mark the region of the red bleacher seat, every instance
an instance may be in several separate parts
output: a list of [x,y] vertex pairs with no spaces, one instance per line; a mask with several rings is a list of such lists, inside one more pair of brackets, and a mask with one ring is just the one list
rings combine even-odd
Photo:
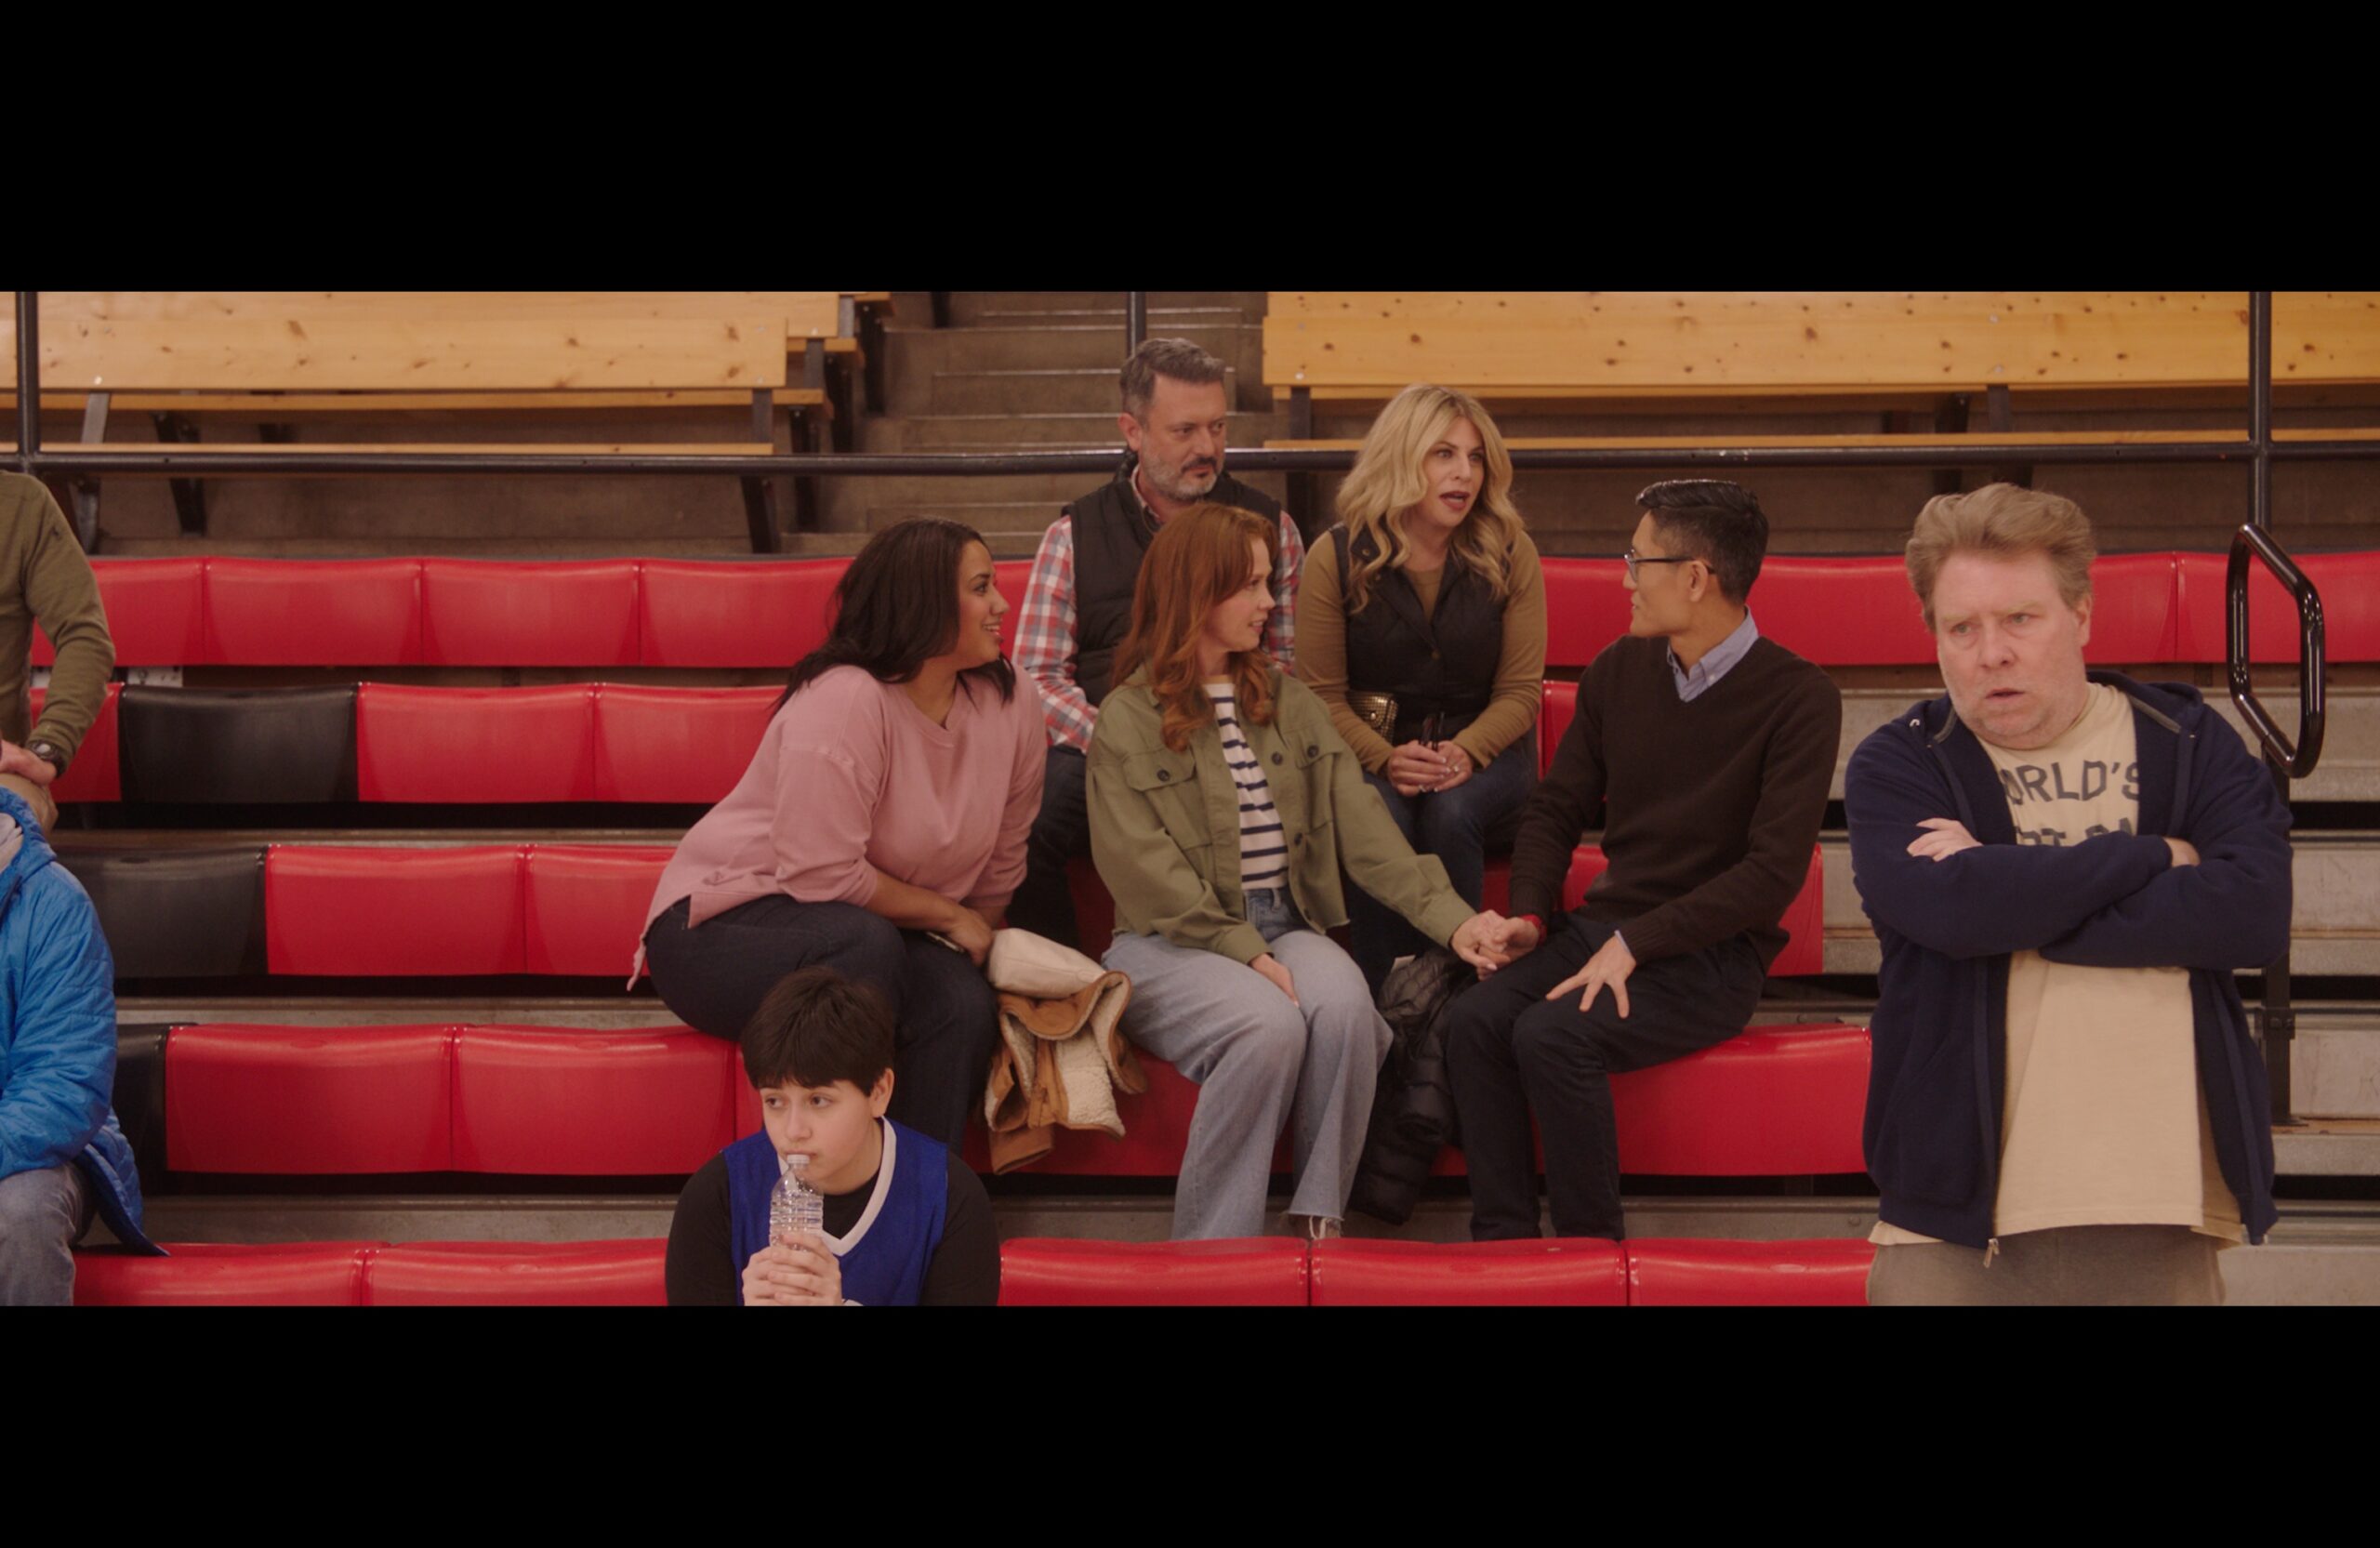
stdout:
[[522,894],[523,971],[533,973],[627,976],[641,936],[645,912],[673,850],[659,846],[533,845],[527,850]]
[[1651,1306],[1730,1305],[1865,1305],[1867,1277],[1874,1249],[1865,1238],[1754,1241],[1688,1238],[1645,1238],[1627,1241],[1629,1304]]
[[1935,661],[1937,652],[1924,626],[1901,558],[1890,556],[1831,558],[1773,556],[1765,561],[1751,594],[1751,609],[1763,636],[1812,661],[1830,666],[1915,664]]
[[366,682],[357,687],[355,715],[357,791],[362,800],[414,802],[550,802],[597,800],[594,774],[594,690],[583,684],[526,688],[430,688]]
[[367,1305],[558,1305],[656,1306],[666,1304],[664,1265],[666,1240],[641,1240],[547,1243],[479,1241],[400,1244],[365,1253],[362,1300]]
[[208,558],[204,586],[205,647],[199,661],[228,664],[334,667],[415,664],[420,662],[420,559],[347,561]]
[[73,1299],[77,1306],[138,1305],[350,1305],[363,1303],[365,1256],[377,1243],[312,1242],[290,1244],[163,1244],[170,1255],[164,1258],[98,1250],[76,1251]]
[[638,562],[627,559],[558,562],[483,562],[431,557],[421,562],[421,660],[433,666],[585,667],[629,666],[638,664]]
[[1858,1173],[1866,1168],[1860,1143],[1870,1056],[1868,1032],[1854,1026],[1763,1026],[1677,1061],[1611,1077],[1622,1171],[1658,1175],[1749,1175]]
[[603,683],[595,692],[593,776],[597,800],[645,802],[715,802],[726,796],[746,772],[782,692],[780,688],[668,689]]
[[[204,559],[187,558],[97,560],[92,564],[119,668],[173,666],[205,660],[203,615]],[[50,667],[56,658],[53,642],[37,627],[30,659],[34,667]]]
[[1544,684],[1540,711],[1539,755],[1540,779],[1551,774],[1557,747],[1576,714],[1577,686],[1575,682],[1548,681]]
[[477,975],[523,972],[522,848],[512,846],[428,849],[274,845],[268,849],[264,872],[268,970],[273,973],[359,975]]
[[1262,1237],[1232,1240],[1147,1243],[1017,1237],[1002,1244],[1000,1305],[1304,1305],[1309,1303],[1307,1246],[1301,1238]]
[[834,589],[847,563],[840,559],[748,563],[652,560],[642,562],[640,620],[642,664],[656,667],[742,667],[788,668],[826,639]]
[[444,1025],[318,1027],[210,1024],[176,1029],[165,1043],[166,1163],[174,1171],[322,1174],[439,1171],[452,1169],[452,1050],[456,1029]]
[[1031,561],[1002,561],[995,563],[996,585],[1010,608],[1002,617],[1000,633],[1001,646],[1004,653],[1013,655],[1017,631],[1021,623],[1026,589],[1031,568]]
[[734,1082],[743,1084],[734,1044],[682,1028],[606,1033],[547,1028],[469,1026],[458,1030],[455,1052],[454,1164],[460,1171],[540,1175],[684,1175],[697,1169],[734,1136]]
[[[1169,1064],[1143,1052],[1137,1058],[1148,1079],[1148,1091],[1138,1094],[1117,1093],[1117,1111],[1127,1131],[1120,1141],[1102,1131],[1055,1128],[1051,1151],[1024,1170],[1047,1175],[1174,1176],[1179,1174],[1199,1088]],[[961,1158],[977,1171],[989,1174],[991,1168],[986,1132],[979,1122],[970,1124]],[[1287,1135],[1276,1146],[1274,1171],[1285,1174],[1291,1169]],[[756,1105],[752,1127],[759,1127]]]
[[[2345,553],[2293,554],[2322,599],[2326,658],[2332,664],[2380,662],[2380,550]],[[2218,664],[2227,660],[2227,553],[2185,553],[2177,556],[2178,661]],[[2250,557],[2250,625],[2252,659],[2259,663],[2295,664],[2299,655],[2300,628],[2296,607],[2262,562]],[[2284,728],[2294,729],[2294,716],[2274,708]]]
[[1311,1264],[1313,1305],[1527,1305],[1620,1306],[1628,1303],[1625,1256],[1619,1243],[1590,1239],[1527,1240],[1448,1244],[1397,1240],[1336,1239],[1315,1243]]
[[1616,639],[1627,632],[1632,601],[1625,587],[1623,564],[1617,559],[1547,558],[1542,561],[1546,587],[1548,634],[1547,665],[1558,668],[1583,668]]
[[[111,681],[107,686],[99,712],[78,746],[65,775],[51,786],[50,794],[56,802],[112,801],[122,799],[119,744],[119,705],[122,684]],[[30,692],[32,721],[37,725],[46,702],[46,689],[36,687]]]

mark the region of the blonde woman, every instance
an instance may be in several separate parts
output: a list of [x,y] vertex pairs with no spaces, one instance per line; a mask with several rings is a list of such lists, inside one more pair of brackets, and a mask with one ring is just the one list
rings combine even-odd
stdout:
[[[1474,398],[1452,389],[1419,383],[1402,391],[1377,418],[1336,501],[1340,522],[1312,549],[1298,602],[1298,676],[1315,691],[1410,844],[1441,859],[1457,892],[1475,908],[1481,904],[1488,835],[1510,823],[1536,780],[1538,722],[1547,636],[1544,585],[1539,556],[1511,500],[1512,465],[1495,424]],[[1375,993],[1395,958],[1424,949],[1419,933],[1367,895],[1350,899],[1355,958]]]

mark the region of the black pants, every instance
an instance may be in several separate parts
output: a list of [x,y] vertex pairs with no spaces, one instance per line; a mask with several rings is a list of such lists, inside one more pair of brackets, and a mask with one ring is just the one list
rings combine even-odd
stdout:
[[1656,1065],[1719,1043],[1743,1030],[1757,1007],[1765,970],[1757,948],[1742,934],[1694,954],[1638,964],[1627,982],[1632,1012],[1623,1020],[1607,987],[1598,994],[1592,1012],[1580,1012],[1580,988],[1549,1002],[1545,993],[1583,966],[1616,927],[1574,914],[1554,924],[1552,937],[1522,959],[1465,993],[1446,1012],[1448,1061],[1474,1202],[1473,1237],[1482,1240],[1536,1237],[1539,1231],[1529,1120],[1534,1109],[1541,1140],[1554,1235],[1618,1239],[1623,1236],[1618,1148],[1608,1075]]
[[687,929],[688,904],[682,900],[655,919],[646,936],[649,968],[665,1004],[691,1027],[716,1037],[736,1040],[761,999],[786,975],[805,966],[826,965],[879,989],[894,1014],[896,1080],[888,1116],[957,1149],[970,1115],[980,1108],[991,1056],[998,1037],[996,998],[982,972],[967,956],[850,904],[806,904],[775,894],[752,901]]
[[[1079,932],[1067,875],[1069,863],[1091,854],[1086,799],[1087,756],[1074,748],[1052,746],[1047,751],[1041,804],[1028,840],[1026,871],[1008,907],[1008,923],[1080,950]],[[1090,954],[1096,957],[1106,949],[1104,940]]]

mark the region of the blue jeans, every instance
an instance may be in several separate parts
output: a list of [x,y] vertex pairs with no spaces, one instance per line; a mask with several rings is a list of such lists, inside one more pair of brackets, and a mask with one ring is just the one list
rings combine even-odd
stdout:
[[[1393,820],[1414,850],[1439,857],[1456,892],[1476,910],[1483,899],[1487,833],[1518,811],[1537,781],[1538,734],[1532,730],[1456,789],[1400,796],[1383,776],[1367,774],[1367,783],[1379,792]],[[1396,958],[1426,951],[1432,944],[1399,915],[1375,901],[1357,885],[1347,891],[1353,957],[1375,997]]]
[[71,1305],[74,1268],[71,1246],[89,1227],[96,1203],[78,1167],[70,1165],[19,1172],[0,1180],[0,1305]]

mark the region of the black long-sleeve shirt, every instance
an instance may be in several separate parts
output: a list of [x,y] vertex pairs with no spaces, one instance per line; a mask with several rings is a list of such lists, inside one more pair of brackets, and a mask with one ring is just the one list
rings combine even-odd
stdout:
[[[681,1192],[672,1222],[665,1262],[668,1302],[672,1305],[736,1305],[743,1265],[733,1261],[729,1180],[723,1152],[694,1173]],[[944,1234],[924,1276],[920,1305],[991,1305],[997,1303],[999,1286],[999,1250],[990,1205],[983,1184],[954,1152],[949,1153]],[[850,1192],[825,1196],[826,1232],[840,1237],[858,1223],[875,1186],[873,1174]]]

